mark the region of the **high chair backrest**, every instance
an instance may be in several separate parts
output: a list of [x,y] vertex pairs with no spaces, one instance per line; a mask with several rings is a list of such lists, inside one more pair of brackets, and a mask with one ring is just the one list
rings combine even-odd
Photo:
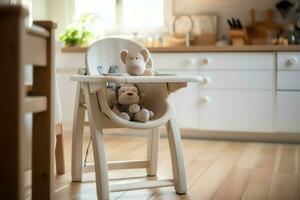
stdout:
[[[92,44],[89,48],[86,54],[86,66],[88,75],[101,75],[101,73],[108,73],[110,66],[117,66],[120,73],[126,73],[126,68],[122,62],[120,56],[120,52],[123,50],[128,50],[129,52],[136,53],[141,51],[141,50],[146,48],[139,44],[133,41],[127,39],[119,38],[105,38],[107,39],[100,40]],[[153,62],[150,54],[147,49],[150,58],[147,65],[151,67],[153,66]]]

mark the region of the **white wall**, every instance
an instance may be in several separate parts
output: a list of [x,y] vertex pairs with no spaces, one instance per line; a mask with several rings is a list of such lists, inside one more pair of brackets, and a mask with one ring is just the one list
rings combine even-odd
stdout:
[[48,4],[47,6],[48,0],[32,0],[32,16],[34,20],[44,20],[48,19]]
[[[71,23],[73,19],[74,7],[74,1],[76,0],[25,0],[28,1],[32,1],[32,14],[33,20],[51,20],[57,23],[58,26],[55,32],[56,34],[56,39],[60,33],[64,30],[67,25]],[[21,1],[25,1],[23,0],[18,0]]]
[[[249,14],[251,7],[258,11],[258,19],[262,19],[264,11],[270,8],[275,9],[275,5],[279,0],[173,0],[173,6],[169,5],[171,11],[173,9],[175,14],[182,13],[192,14],[199,13],[214,13],[218,15],[218,23],[219,35],[227,35],[228,27],[226,19],[231,17],[240,18],[243,24],[246,24],[250,22],[250,18]],[[33,9],[33,19],[50,19],[58,23],[58,27],[56,31],[57,35],[63,31],[66,25],[70,24],[72,21],[75,6],[74,5],[74,0],[31,0]],[[275,18],[279,19],[279,15],[277,11],[275,11]],[[299,0],[290,0],[296,2]]]
[[48,6],[48,10],[49,14],[48,15],[49,19],[50,19],[57,23],[58,26],[55,33],[56,33],[56,38],[58,38],[59,34],[60,34],[64,31],[65,27],[71,23],[72,23],[74,12],[74,8],[75,10],[74,4],[75,0],[47,0],[49,1]]
[[271,8],[274,8],[277,0],[174,0],[174,13],[185,13],[189,14],[204,13],[214,13],[218,15],[218,23],[219,35],[227,35],[228,27],[226,19],[231,17],[240,18],[242,23],[246,24],[250,22],[249,9],[253,8],[258,11],[261,16],[264,10]]

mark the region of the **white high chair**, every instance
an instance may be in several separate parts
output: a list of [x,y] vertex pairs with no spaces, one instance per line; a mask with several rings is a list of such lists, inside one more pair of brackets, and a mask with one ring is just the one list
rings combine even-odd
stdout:
[[[125,68],[121,62],[120,57],[121,50],[126,49],[130,52],[138,52],[145,48],[132,41],[119,38],[107,38],[94,43],[88,50],[86,54],[86,71],[87,75],[75,75],[70,78],[78,83],[75,105],[72,146],[72,181],[81,181],[82,177],[82,138],[85,114],[85,110],[87,109],[90,127],[94,156],[94,161],[96,177],[96,186],[98,199],[109,199],[109,191],[122,191],[162,187],[170,186],[174,186],[177,194],[186,194],[186,181],[180,132],[176,122],[171,93],[182,87],[186,87],[187,82],[197,82],[202,80],[202,77],[188,76],[167,75],[149,76],[104,76],[99,73],[99,66],[106,73],[111,65],[119,66],[121,73],[126,73]],[[124,161],[107,163],[106,159],[103,130],[108,128],[153,129],[149,135],[147,160],[133,161]],[[145,107],[151,110],[155,113],[155,118],[145,123],[127,121],[119,117],[111,110],[107,97],[107,83],[138,83],[139,90],[146,94]],[[173,180],[155,180],[109,186],[108,174],[108,170],[139,168],[146,168],[148,176],[155,176],[157,169],[157,158],[159,137],[159,127],[166,124],[171,155],[173,176]],[[151,55],[148,64],[151,68],[153,65]]]

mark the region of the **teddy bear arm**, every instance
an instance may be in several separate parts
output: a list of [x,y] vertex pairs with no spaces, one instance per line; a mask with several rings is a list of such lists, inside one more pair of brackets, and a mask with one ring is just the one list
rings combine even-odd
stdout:
[[152,70],[148,68],[147,67],[142,75],[143,76],[154,76],[154,74]]

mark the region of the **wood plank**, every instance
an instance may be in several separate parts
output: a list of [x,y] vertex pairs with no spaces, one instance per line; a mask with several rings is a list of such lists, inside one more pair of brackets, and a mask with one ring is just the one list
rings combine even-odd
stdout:
[[[54,31],[53,27],[44,27],[49,31],[50,37],[46,39],[46,44],[45,49],[47,46],[46,55],[46,63],[38,63],[38,65],[42,64],[46,64],[46,67],[41,68],[39,67],[33,67],[33,84],[34,82],[32,93],[35,96],[47,96],[47,111],[33,114],[32,141],[32,185],[32,199],[45,199],[45,200],[53,198],[54,160],[54,90],[54,80],[55,70],[54,65],[55,61],[54,54],[55,47],[54,46]],[[39,51],[39,49],[35,49],[35,51]],[[35,55],[39,57],[39,54]]]
[[297,175],[296,175],[292,173],[275,173],[277,174],[273,175],[271,190],[269,199],[272,200],[295,200],[299,199],[298,196],[298,179]]
[[150,180],[148,181],[143,181],[139,182],[131,183],[120,184],[110,185],[110,190],[111,192],[124,191],[135,190],[144,189],[148,189],[162,187],[166,187],[173,186],[174,184],[173,180],[156,180],[150,181]]
[[245,145],[238,143],[231,143],[218,157],[201,176],[188,192],[187,199],[212,199],[223,182],[229,173],[231,169],[239,158],[241,154],[245,149]]
[[[56,172],[58,174],[64,174],[65,172],[65,166],[64,151],[63,138],[62,129],[60,129],[61,133],[59,134],[58,135],[56,131],[56,137],[55,154]],[[56,124],[56,128],[57,126],[57,125],[62,128],[61,125],[62,124]]]
[[245,191],[252,171],[259,157],[262,145],[260,144],[254,143],[250,143],[239,159],[235,165],[232,169],[230,173],[226,178],[223,183],[221,187],[218,191],[214,199],[240,199],[243,197],[244,191]]
[[[173,188],[169,187],[157,189],[148,189],[124,192],[110,192],[110,199],[127,200],[163,199],[168,200],[184,199],[193,200],[219,198],[221,194],[227,197],[233,197],[239,196],[242,200],[263,199],[268,199],[270,191],[273,173],[278,174],[278,170],[283,169],[280,162],[283,162],[282,156],[286,155],[284,145],[272,144],[218,142],[214,141],[183,140],[184,152],[186,164],[186,171],[188,188],[190,188],[187,195],[180,196],[175,193]],[[121,155],[126,159],[140,159],[145,157],[146,138],[108,135],[106,138],[106,144],[108,151],[108,156],[112,160],[117,160]],[[93,173],[84,174],[84,180],[81,186],[71,183],[69,175],[63,176],[67,181],[60,185],[61,190],[55,193],[55,199],[96,199],[96,192],[95,181]],[[153,180],[153,178],[145,177],[147,171],[139,169],[138,170],[110,171],[111,184],[131,183],[143,180]],[[162,137],[159,152],[159,178],[171,178],[169,155],[167,141]],[[296,181],[288,177],[283,178],[274,178],[273,181],[277,183],[272,186],[272,193],[276,192],[282,199],[287,199],[291,196],[286,195],[286,192],[280,192],[282,184],[293,188]],[[70,138],[68,134],[65,140],[69,142],[66,152],[67,158],[70,161]],[[207,193],[212,193],[212,196],[208,195],[200,196],[208,189]],[[88,157],[88,162],[92,161],[92,151]],[[84,146],[86,146],[89,138],[85,136]],[[300,150],[297,145],[297,157]],[[246,174],[250,171],[247,182]],[[289,192],[292,192],[297,189],[293,189]],[[291,146],[286,149],[289,151]],[[299,178],[296,175],[294,179]],[[225,191],[227,191],[233,194],[229,194]],[[259,150],[255,150],[256,146]],[[236,188],[235,192],[232,188]]]
[[47,110],[47,98],[43,96],[31,96],[33,97],[28,97],[25,99],[25,103],[24,107],[25,113],[30,113],[28,112],[34,113],[41,112]]
[[265,168],[257,168],[259,169],[255,169],[252,173],[246,189],[244,194],[242,200],[254,200],[252,199],[259,200],[263,200],[268,199],[270,189],[272,180],[272,170]]
[[239,168],[244,168],[251,169],[255,168],[256,164],[258,160],[258,158],[261,152],[263,145],[258,143],[251,143],[238,161],[235,166]]
[[280,145],[274,144],[264,144],[261,150],[257,160],[254,166],[255,168],[252,173],[250,178],[245,192],[243,196],[243,200],[248,199],[263,199],[268,199],[272,182],[272,177],[275,170],[278,164],[280,155],[281,153],[280,149]]
[[273,169],[275,164],[276,154],[278,147],[276,145],[270,144],[266,144],[262,149],[260,156],[256,165],[257,168],[264,168]]
[[278,161],[273,171],[273,175],[271,189],[269,199],[273,200],[273,199],[277,200],[282,199],[298,199],[299,194],[298,191],[298,182],[297,165],[296,150],[296,146],[294,145],[280,145],[280,153],[277,159]]
[[0,151],[2,155],[1,158],[3,161],[0,166],[1,176],[0,191],[0,199],[24,199],[24,174],[25,164],[24,159],[25,155],[24,140],[24,104],[23,102],[25,97],[24,82],[24,72],[22,52],[21,50],[23,47],[22,41],[24,32],[24,19],[26,12],[19,6],[0,6],[0,24],[1,28],[0,35],[0,42],[1,46],[0,51],[1,68],[0,66],[1,80],[0,88],[3,95],[0,99],[0,103],[2,107],[0,119],[1,132],[0,137]]
[[32,64],[36,66],[46,66],[47,62],[47,42],[46,38],[40,37],[38,37],[34,35],[29,34],[25,34],[24,39],[25,42],[24,47],[24,51],[25,57],[24,55],[25,63],[26,64]]
[[284,172],[296,173],[297,169],[296,162],[296,146],[294,145],[282,145],[282,147],[280,161],[279,165],[278,170],[279,173]]
[[[186,164],[185,170],[186,172],[187,181],[188,195],[190,189],[195,183],[198,179],[208,168],[211,164],[224,150],[228,146],[228,142],[221,142],[201,141],[194,141],[195,143],[188,141],[183,140],[183,144],[187,144],[184,149],[188,148],[191,150],[184,152]],[[167,199],[165,200],[172,199],[181,199],[186,197],[186,195],[182,195],[180,196],[176,194],[173,188],[163,188],[158,190],[154,195],[152,195],[150,199]],[[171,173],[166,173],[164,178],[171,177]],[[196,143],[201,143],[199,142],[203,143],[201,145]],[[197,146],[197,148],[194,147]]]
[[247,184],[251,171],[251,169],[234,167],[228,175],[224,181],[221,187],[218,191],[213,199],[218,200],[226,200],[228,199],[233,200],[237,200],[241,199],[246,188]]

